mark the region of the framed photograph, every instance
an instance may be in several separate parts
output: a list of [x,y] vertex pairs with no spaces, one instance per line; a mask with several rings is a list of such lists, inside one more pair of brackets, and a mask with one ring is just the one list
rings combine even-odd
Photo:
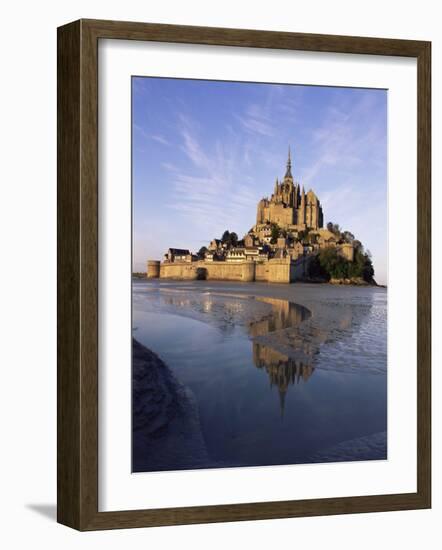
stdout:
[[80,530],[92,530],[427,508],[431,507],[430,394],[430,272],[431,46],[429,42],[90,20],[80,20],[58,28],[58,522]]

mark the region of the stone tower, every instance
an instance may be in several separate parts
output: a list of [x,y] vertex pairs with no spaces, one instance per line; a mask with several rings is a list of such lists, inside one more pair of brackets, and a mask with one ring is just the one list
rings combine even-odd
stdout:
[[285,175],[281,182],[276,179],[273,193],[270,198],[266,197],[262,199],[258,204],[257,213],[257,225],[261,225],[274,223],[284,229],[292,230],[317,229],[323,227],[323,217],[322,208],[318,199],[311,189],[306,195],[303,187],[301,192],[299,183],[295,182],[292,173],[292,161],[290,148],[289,147]]

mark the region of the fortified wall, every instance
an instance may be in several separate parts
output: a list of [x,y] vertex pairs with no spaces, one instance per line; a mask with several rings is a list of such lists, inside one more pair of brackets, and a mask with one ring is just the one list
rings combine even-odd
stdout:
[[263,262],[246,261],[242,262],[210,262],[204,260],[193,262],[162,262],[158,274],[156,270],[152,269],[148,270],[148,278],[158,278],[184,280],[220,280],[249,282],[256,281],[280,283],[288,283],[293,282],[291,275],[291,261],[289,257],[282,259],[273,259]]
[[[181,280],[217,280],[250,282],[289,283],[308,280],[309,266],[315,254],[301,256],[295,260],[289,257],[281,258],[274,258],[263,261],[256,261],[250,260],[234,262],[221,261],[217,262],[204,260],[196,261],[182,261],[164,262],[148,260],[147,265],[147,279],[157,278]],[[349,261],[353,261],[353,247],[349,245],[338,245],[338,252]]]

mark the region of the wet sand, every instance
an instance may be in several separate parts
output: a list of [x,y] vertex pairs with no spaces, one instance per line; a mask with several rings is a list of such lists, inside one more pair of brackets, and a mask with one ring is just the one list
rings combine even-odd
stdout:
[[167,365],[154,353],[133,339],[132,374],[133,409],[132,413],[133,439],[133,472],[164,469],[164,465],[172,463],[183,468],[207,463],[208,458],[201,432],[198,410],[191,393],[183,385],[179,383]]
[[[145,303],[157,305],[150,312],[156,323],[156,313],[176,315],[209,325],[228,338],[240,327],[252,342],[255,366],[266,371],[273,386],[284,373],[283,396],[287,391],[287,384],[298,383],[300,378],[306,382],[315,370],[323,371],[325,377],[347,375],[353,372],[364,377],[374,375],[386,380],[386,332],[376,332],[377,314],[380,326],[385,326],[386,289],[378,287],[358,287],[312,284],[283,285],[260,283],[248,283],[161,281],[135,281],[134,286],[135,311]],[[188,385],[191,379],[182,380],[183,373],[173,359],[171,369],[154,353],[134,340],[134,471],[147,471],[241,465],[241,461],[216,460],[207,447],[207,430],[212,428],[200,416],[201,403],[194,392],[199,389],[200,382],[191,390]],[[332,439],[310,454],[272,462],[273,458],[266,458],[266,464],[386,459],[386,424],[377,422],[377,430],[344,429],[350,436]],[[244,432],[241,436],[244,445],[257,445],[261,435],[254,427],[253,432]],[[313,377],[314,382],[328,383],[332,389],[337,380]],[[281,456],[288,454],[281,440]],[[197,341],[196,352],[206,343]],[[221,405],[214,396],[213,408]],[[244,465],[250,465],[250,458],[244,458]],[[235,376],[241,371],[233,371],[227,376]],[[382,307],[375,307],[378,300]]]
[[[378,295],[381,300],[386,296],[387,290],[380,287],[297,283],[289,285],[285,284],[208,282],[202,281],[187,282],[175,281],[146,281],[141,283],[146,290],[162,290],[173,295],[174,291],[180,296],[184,293],[196,293],[208,296],[212,295],[236,298],[252,298],[270,306],[265,309],[261,309],[249,299],[247,307],[232,313],[232,323],[250,325],[262,318],[265,312],[278,307],[277,303],[272,303],[272,299],[293,302],[307,309],[312,315],[288,330],[281,330],[256,337],[258,342],[273,348],[293,359],[305,360],[316,355],[324,346],[340,342],[342,346],[351,340],[354,346],[357,338],[357,353],[353,353],[351,363],[343,346],[341,354],[328,363],[327,368],[347,371],[353,368],[362,368],[375,372],[386,373],[386,365],[380,365],[371,361],[373,350],[378,346],[378,342],[365,338],[361,328]],[[226,319],[218,317],[215,311],[206,312],[199,315],[188,299],[181,309],[174,305],[179,314],[199,319],[221,328]]]

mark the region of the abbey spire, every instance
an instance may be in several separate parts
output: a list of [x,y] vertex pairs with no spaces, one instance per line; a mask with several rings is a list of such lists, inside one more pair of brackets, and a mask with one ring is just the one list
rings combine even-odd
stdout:
[[290,147],[289,145],[288,153],[288,157],[286,171],[285,178],[293,178],[291,171],[291,154]]

